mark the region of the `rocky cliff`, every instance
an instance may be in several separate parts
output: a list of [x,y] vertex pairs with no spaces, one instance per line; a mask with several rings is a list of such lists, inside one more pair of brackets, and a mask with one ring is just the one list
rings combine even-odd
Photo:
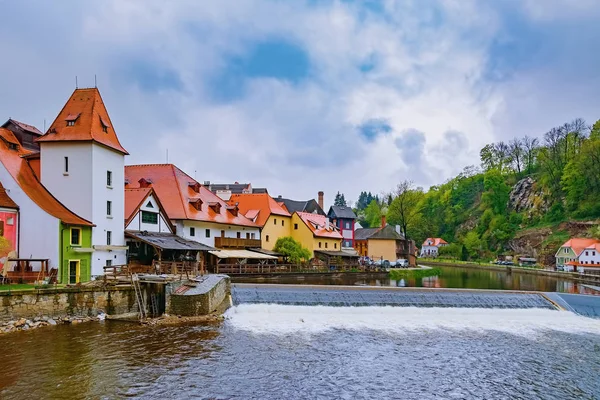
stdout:
[[548,201],[548,197],[531,177],[526,177],[515,184],[510,193],[509,197],[508,208],[519,213],[524,213],[527,219],[531,219],[534,217],[541,216],[548,211],[549,206]]

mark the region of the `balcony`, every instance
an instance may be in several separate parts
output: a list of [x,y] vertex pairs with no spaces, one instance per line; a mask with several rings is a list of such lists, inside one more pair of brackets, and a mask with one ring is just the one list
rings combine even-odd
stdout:
[[261,239],[253,239],[233,238],[219,237],[215,237],[215,247],[218,248],[223,249],[227,248],[234,249],[257,248],[261,248]]

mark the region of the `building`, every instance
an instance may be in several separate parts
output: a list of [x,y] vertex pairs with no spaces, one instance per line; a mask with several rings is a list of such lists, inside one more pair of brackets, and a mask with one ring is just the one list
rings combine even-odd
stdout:
[[228,204],[181,170],[172,164],[153,164],[149,165],[133,165],[125,167],[125,189],[152,188],[160,200],[169,219],[175,227],[175,233],[182,238],[198,242],[210,247],[223,248],[257,248],[261,246],[259,226],[254,222],[239,212],[239,208]]
[[399,226],[395,227],[387,224],[383,215],[381,227],[375,228],[360,228],[355,231],[355,236],[354,247],[360,256],[369,258],[374,261],[381,260],[395,261],[408,256],[409,265],[416,265],[416,259],[414,255],[414,242],[409,240],[409,252],[405,251],[406,242],[404,237],[400,232]]
[[421,251],[420,253],[420,257],[437,257],[439,253],[439,248],[449,245],[444,239],[438,238],[427,238],[422,245]]
[[[555,255],[557,268],[563,268],[568,271],[574,271],[574,265],[569,265],[566,263],[577,263],[581,255],[585,250],[585,249],[594,245],[600,242],[596,239],[584,238],[572,238],[563,244],[558,250]],[[588,249],[588,256],[584,256],[583,260],[587,261],[590,253]]]
[[18,215],[19,207],[8,194],[0,182],[0,270],[1,272],[9,257],[17,257],[18,239]]
[[280,195],[275,200],[287,210],[291,214],[298,212],[317,214],[324,216],[327,216],[323,210],[323,199],[324,195],[323,192],[319,192],[318,197],[319,201],[312,199],[304,201],[293,200],[284,198]]
[[240,184],[239,182],[235,182],[232,184],[216,184],[209,181],[205,181],[204,186],[213,193],[215,194],[225,201],[229,201],[232,195],[237,194],[259,194],[268,193],[266,188],[253,188],[250,183],[246,184]]
[[35,140],[43,135],[41,131],[40,131],[34,126],[14,120],[15,119],[10,119],[2,125],[2,127],[11,131],[22,145],[24,149],[32,151],[39,151],[39,145]]
[[266,193],[260,194],[233,194],[230,199],[229,206],[238,206],[240,214],[241,213],[261,227],[261,248],[267,250],[273,250],[277,239],[281,237],[291,236],[292,218],[291,214]]
[[314,258],[316,251],[333,251],[340,252],[340,256],[344,255],[341,251],[342,236],[338,229],[333,225],[325,215],[303,212],[295,212],[292,216],[292,237],[308,249]]
[[[178,271],[187,270],[195,274],[204,270],[204,264],[207,252],[215,249],[200,243],[180,237],[175,234],[175,227],[171,222],[157,195],[152,188],[139,188],[135,189],[125,189],[125,234],[128,247],[128,262],[131,268],[136,268],[141,271],[165,273],[174,273]],[[151,268],[142,268],[146,266]]]
[[75,213],[94,224],[92,231],[92,275],[103,274],[105,266],[125,264],[127,262],[123,223],[124,215],[124,194],[121,186],[124,179],[124,162],[127,152],[121,145],[103,101],[97,88],[75,90],[45,134],[36,140],[40,147],[41,182],[59,201]]
[[354,238],[356,214],[354,212],[351,207],[343,206],[331,206],[327,214],[327,215],[330,220],[341,232],[343,239],[342,246],[345,248],[354,248]]
[[[76,214],[68,208],[55,197],[42,185],[30,164],[27,156],[32,154],[30,150],[25,149],[12,131],[0,127],[0,181],[12,201],[18,208],[18,217],[15,222],[17,233],[15,252],[18,258],[33,260],[47,260],[47,266],[51,269],[56,269],[58,273],[58,280],[63,283],[76,283],[91,280],[92,223]],[[32,273],[39,271],[41,265],[35,265],[30,265]],[[5,223],[5,230],[11,221],[7,219]]]

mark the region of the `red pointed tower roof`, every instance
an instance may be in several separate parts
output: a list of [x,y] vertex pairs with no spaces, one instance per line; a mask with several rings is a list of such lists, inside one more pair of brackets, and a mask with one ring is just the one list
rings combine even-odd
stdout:
[[87,88],[85,89],[76,89],[47,131],[44,135],[35,140],[38,142],[54,142],[93,141],[123,154],[127,155],[129,153],[121,146],[99,91],[97,88]]

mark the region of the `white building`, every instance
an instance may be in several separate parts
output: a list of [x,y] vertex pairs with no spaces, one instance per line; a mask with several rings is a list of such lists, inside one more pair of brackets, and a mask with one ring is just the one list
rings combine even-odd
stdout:
[[238,211],[237,207],[230,205],[172,164],[154,164],[152,165],[134,165],[125,167],[125,175],[126,189],[147,188],[152,188],[160,200],[170,220],[176,227],[175,233],[179,236],[212,247],[234,247],[235,242],[244,245],[245,240],[249,247],[260,247],[260,229],[258,225]]
[[103,274],[103,266],[127,264],[124,233],[124,194],[123,190],[125,157],[128,153],[120,144],[107,111],[97,88],[75,90],[45,135],[39,138],[41,161],[41,181],[58,200],[83,218],[93,222],[92,237],[92,275]]
[[439,253],[439,248],[449,245],[446,241],[440,238],[427,238],[422,245],[421,251],[420,253],[420,257],[437,257]]
[[579,265],[577,266],[577,270],[582,273],[585,273],[586,269],[600,270],[600,243],[596,243],[585,248],[580,254],[578,258]]

